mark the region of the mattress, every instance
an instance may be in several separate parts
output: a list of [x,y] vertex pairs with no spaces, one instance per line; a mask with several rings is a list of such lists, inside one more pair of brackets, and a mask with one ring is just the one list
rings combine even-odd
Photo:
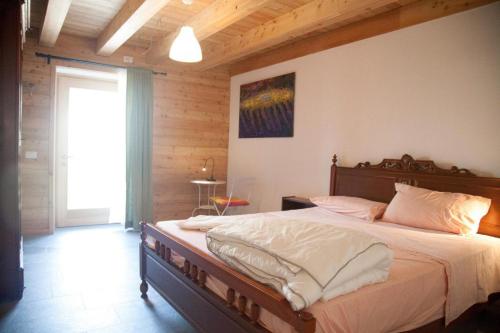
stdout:
[[[319,301],[305,310],[314,315],[317,321],[316,332],[320,333],[325,332],[398,332],[410,330],[421,326],[443,317],[447,289],[445,268],[442,263],[422,254],[394,248],[394,261],[387,281],[363,287],[356,291],[330,300],[326,302]],[[158,222],[156,226],[169,236],[181,239],[190,246],[198,249],[218,260],[207,248],[204,232],[181,229],[174,221]],[[262,309],[259,323],[268,330],[274,332],[294,332],[292,327],[266,310]],[[205,286],[225,300],[227,285],[209,275]],[[320,214],[323,219],[325,213],[316,208],[298,211],[292,214]],[[184,259],[174,253],[172,259],[178,266],[182,267]],[[277,215],[290,214],[285,212],[276,212]],[[360,220],[352,223],[365,223]],[[389,224],[382,224],[387,228]],[[400,228],[394,224],[393,228]]]

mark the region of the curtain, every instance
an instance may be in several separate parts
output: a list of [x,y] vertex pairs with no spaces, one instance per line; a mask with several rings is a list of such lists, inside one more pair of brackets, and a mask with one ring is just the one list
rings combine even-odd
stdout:
[[152,142],[153,100],[153,89],[152,72],[144,69],[131,68],[127,70],[126,105],[126,209],[125,228],[132,228],[139,231],[139,221],[152,222],[152,184],[151,180],[152,168]]

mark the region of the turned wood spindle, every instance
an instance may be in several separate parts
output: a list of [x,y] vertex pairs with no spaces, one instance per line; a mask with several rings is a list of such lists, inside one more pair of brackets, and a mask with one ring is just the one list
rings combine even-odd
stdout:
[[192,265],[191,270],[191,277],[194,282],[197,282],[198,280],[198,270],[196,265]]
[[245,315],[247,300],[248,299],[244,296],[240,295],[238,298],[238,310],[240,314],[241,315]]
[[204,288],[205,288],[206,281],[207,275],[206,277],[206,272],[202,270],[201,270],[199,274],[198,282],[201,287]]
[[185,274],[188,278],[190,275],[190,262],[187,260],[185,260],[184,263],[184,267],[183,272],[184,270],[184,276]]
[[161,254],[160,253],[160,243],[157,239],[155,242],[155,250],[157,255]]
[[140,237],[143,244],[143,246],[145,242],[147,237],[145,229],[146,225],[146,223],[142,221],[140,223],[141,234],[140,232]]
[[312,314],[308,312],[302,311],[300,311],[298,315],[299,318],[304,321],[308,321],[313,319],[314,318]]
[[234,289],[230,288],[227,291],[226,295],[227,305],[228,307],[232,307],[235,300],[235,293]]
[[301,310],[298,314],[298,318],[301,320],[302,324],[301,323],[302,328],[301,332],[314,332],[315,330],[316,324],[316,320],[312,314],[308,312],[302,311]]
[[250,311],[250,317],[252,324],[256,325],[258,321],[260,314],[260,307],[258,304],[254,303],[252,303]]
[[165,245],[161,244],[160,251],[160,256],[164,261],[165,259]]
[[170,248],[166,248],[165,256],[165,260],[170,263],[171,259],[171,250]]

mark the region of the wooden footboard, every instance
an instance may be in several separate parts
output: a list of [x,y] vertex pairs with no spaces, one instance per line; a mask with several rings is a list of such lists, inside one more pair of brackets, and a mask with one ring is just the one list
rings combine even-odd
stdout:
[[[179,240],[169,237],[152,225],[141,222],[140,269],[140,274],[142,282],[140,288],[143,298],[147,297],[148,283],[153,287],[180,313],[200,332],[269,332],[259,324],[259,317],[261,308],[265,309],[291,325],[298,333],[314,333],[316,325],[316,320],[310,313],[302,311],[293,311],[285,298],[275,291],[231,269],[222,263],[212,258],[208,258],[196,249],[186,246]],[[206,280],[209,274],[229,286],[225,300],[205,287]],[[185,258],[183,269],[178,268],[171,260],[172,251]],[[150,249],[146,242],[147,235],[153,237],[156,241],[154,250]]]

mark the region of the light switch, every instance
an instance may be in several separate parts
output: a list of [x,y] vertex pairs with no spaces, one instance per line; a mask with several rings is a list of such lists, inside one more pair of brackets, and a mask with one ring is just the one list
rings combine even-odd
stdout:
[[38,153],[35,151],[26,151],[25,154],[25,158],[27,159],[36,160],[38,156]]

